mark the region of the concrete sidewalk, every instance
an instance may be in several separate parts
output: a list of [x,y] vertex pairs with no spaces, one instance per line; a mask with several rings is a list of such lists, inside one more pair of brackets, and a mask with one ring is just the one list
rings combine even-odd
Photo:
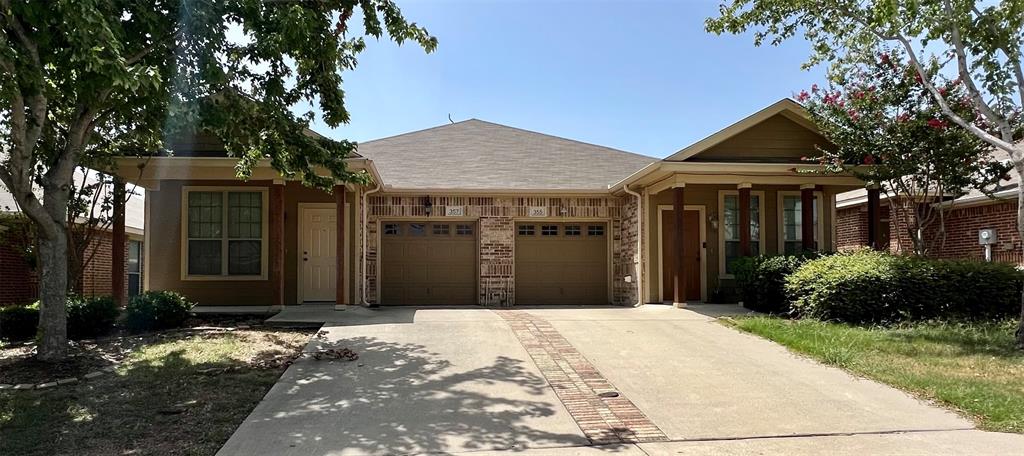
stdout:
[[[538,309],[520,310],[545,323],[530,333],[513,334],[509,323],[487,309],[358,309],[331,313],[332,320],[306,350],[343,346],[360,353],[357,362],[302,359],[291,366],[218,454],[317,455],[522,452],[529,455],[648,454],[978,454],[1010,454],[1024,447],[1024,436],[976,431],[970,421],[896,390],[793,355],[780,346],[721,325],[711,316],[729,312],[726,308],[682,310],[657,305],[638,308]],[[552,389],[591,384],[595,375],[630,401],[666,435],[668,442],[592,444],[581,431],[578,411],[571,414]],[[555,339],[548,352],[576,354],[537,366],[538,354],[523,347]]]

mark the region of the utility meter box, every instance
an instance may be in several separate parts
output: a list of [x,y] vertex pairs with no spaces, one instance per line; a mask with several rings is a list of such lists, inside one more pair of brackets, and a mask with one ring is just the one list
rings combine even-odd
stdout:
[[978,233],[979,245],[992,245],[997,243],[997,233],[995,229],[981,229]]

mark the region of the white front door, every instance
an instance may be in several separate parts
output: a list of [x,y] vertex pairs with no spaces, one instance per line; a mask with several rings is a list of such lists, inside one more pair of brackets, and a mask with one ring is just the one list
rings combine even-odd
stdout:
[[332,208],[300,208],[300,249],[302,300],[307,302],[312,301],[334,301],[336,296],[336,245],[337,229],[336,210]]

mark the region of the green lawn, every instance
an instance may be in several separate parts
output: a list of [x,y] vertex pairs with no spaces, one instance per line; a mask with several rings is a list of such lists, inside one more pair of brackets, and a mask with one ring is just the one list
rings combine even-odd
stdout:
[[924,323],[891,328],[870,328],[805,320],[794,321],[771,317],[753,317],[730,320],[737,328],[767,338],[820,361],[893,386],[953,408],[974,419],[982,429],[995,431],[1024,433],[1024,353],[1014,349],[1012,334],[1017,324],[1013,321],[994,323]]
[[115,374],[77,384],[39,391],[0,391],[0,455],[37,455],[184,454],[207,455],[214,454],[276,381],[287,363],[300,350],[311,334],[307,331],[246,330],[231,332],[209,332],[191,335],[176,335],[148,340],[136,346]]

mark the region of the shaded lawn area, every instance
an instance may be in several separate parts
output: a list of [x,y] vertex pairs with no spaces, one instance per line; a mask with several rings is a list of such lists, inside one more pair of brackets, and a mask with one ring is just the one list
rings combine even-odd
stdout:
[[978,323],[919,323],[890,328],[876,327],[862,327],[808,320],[789,320],[772,317],[751,317],[732,320],[731,324],[742,330],[767,338],[824,363],[840,367],[855,373],[902,389],[922,398],[936,401],[973,418],[980,428],[993,431],[1024,433],[1024,353],[1014,349],[1013,333],[1017,323],[1013,321]]
[[272,386],[292,359],[300,353],[313,331],[255,329],[234,331],[203,331],[150,337],[136,344],[116,372],[97,379],[40,391],[2,391],[0,397],[0,454],[35,455],[67,454],[86,455],[131,454],[171,454],[204,455],[214,454]]

